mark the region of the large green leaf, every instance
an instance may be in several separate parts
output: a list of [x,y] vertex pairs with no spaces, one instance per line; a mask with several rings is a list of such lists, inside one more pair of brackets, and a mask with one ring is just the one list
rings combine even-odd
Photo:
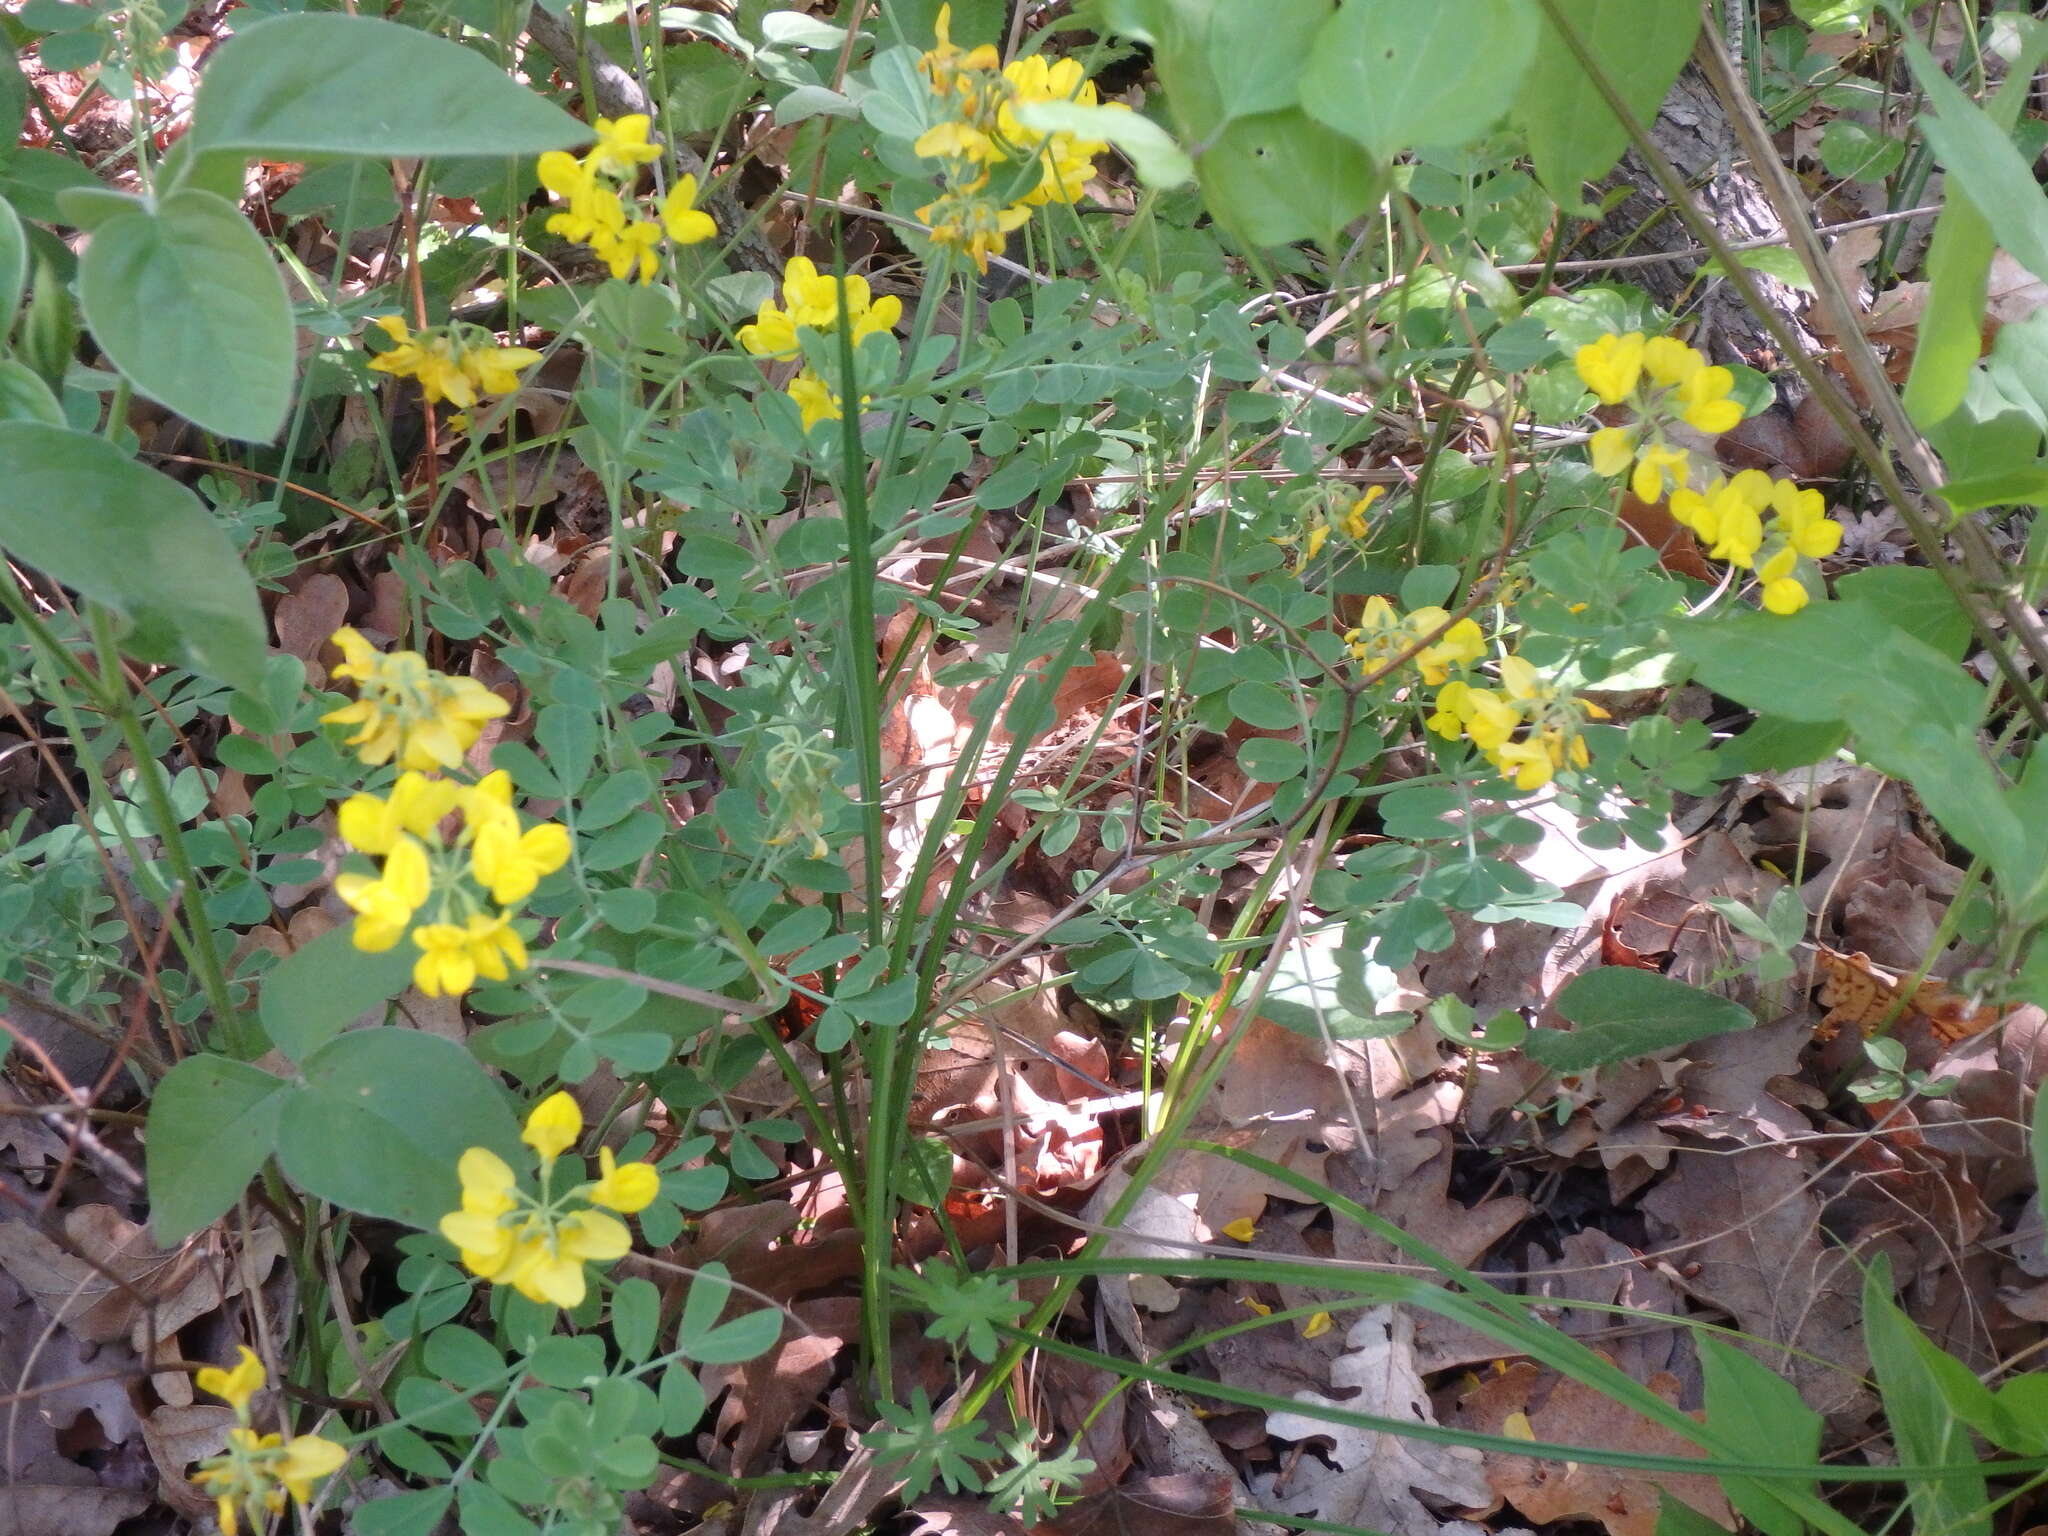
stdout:
[[158,1084],[149,1106],[146,1171],[152,1225],[159,1245],[170,1247],[210,1224],[230,1208],[273,1151],[287,1085],[278,1078],[249,1064],[214,1055],[197,1055],[178,1063]]
[[503,158],[585,143],[591,131],[477,52],[420,30],[369,17],[329,12],[272,17],[247,26],[211,56],[194,104],[191,137],[201,149],[232,148],[286,159],[318,154],[480,156]]
[[354,947],[348,927],[328,932],[289,955],[263,978],[259,1007],[260,1021],[273,1043],[295,1061],[302,1062],[361,1015],[405,991],[417,951],[409,942],[380,953],[367,953]]
[[1199,156],[1196,166],[1210,209],[1237,237],[1269,246],[1306,239],[1328,240],[1380,198],[1383,186],[1373,162],[1359,146],[1296,109],[1231,120]]
[[[1702,1332],[1695,1337],[1703,1371],[1706,1424],[1738,1458],[1761,1465],[1794,1465],[1818,1461],[1823,1422],[1782,1374],[1720,1338]],[[1807,1524],[1788,1505],[1787,1494],[1812,1495],[1813,1484],[1799,1485],[1722,1476],[1722,1489],[1737,1510],[1767,1536],[1806,1536]]]
[[[1627,132],[1550,18],[1543,15],[1532,61],[1513,109],[1513,120],[1523,131],[1539,178],[1563,207],[1574,208],[1582,201],[1582,183],[1604,176],[1628,146]],[[1690,54],[1700,23],[1700,7],[1691,0],[1559,0],[1558,8],[1636,117],[1647,126]]]
[[125,646],[141,659],[182,664],[215,681],[261,695],[266,652],[265,625],[253,582],[224,532],[191,490],[129,459],[104,438],[38,422],[0,421],[0,548],[124,616],[131,627]]
[[1584,972],[1560,990],[1553,1002],[1557,1012],[1574,1026],[1572,1030],[1537,1029],[1530,1032],[1521,1047],[1534,1060],[1560,1073],[1579,1073],[1752,1026],[1754,1016],[1739,1004],[1648,970],[1622,966],[1604,966]]
[[313,1053],[304,1064],[304,1082],[286,1104],[278,1140],[278,1158],[287,1175],[304,1190],[343,1208],[427,1229],[459,1204],[456,1164],[466,1148],[483,1145],[509,1159],[518,1155],[518,1125],[502,1093],[475,1058],[451,1040],[407,1028],[377,1027],[344,1033]]
[[263,240],[230,202],[211,192],[187,187],[164,198],[155,210],[120,214],[96,228],[80,265],[79,292],[88,325],[106,354],[140,391],[210,431],[245,440],[266,441],[277,435],[289,410],[294,371],[294,329],[288,292]]
[[1323,26],[1301,82],[1301,104],[1313,118],[1362,145],[1382,161],[1415,146],[1454,146],[1479,137],[1504,113],[1529,67],[1537,36],[1538,14],[1533,0],[1468,0],[1456,5],[1417,4],[1414,0],[1347,0]]
[[1959,188],[1947,188],[1924,263],[1928,281],[1927,302],[1920,321],[1912,366],[1902,396],[1910,418],[1926,431],[1961,406],[1971,371],[1982,349],[1981,325],[1988,292],[1988,275],[1996,244],[1989,224]]

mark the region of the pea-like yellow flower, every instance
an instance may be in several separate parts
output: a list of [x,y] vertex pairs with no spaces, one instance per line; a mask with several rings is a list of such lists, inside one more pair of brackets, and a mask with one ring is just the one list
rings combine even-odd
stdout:
[[[441,330],[413,334],[401,316],[387,314],[372,322],[395,345],[370,359],[369,369],[396,377],[414,377],[429,405],[446,399],[466,411],[483,396],[511,394],[521,386],[520,371],[542,360],[542,353],[526,347],[504,347],[478,340],[461,340]],[[473,337],[482,334],[464,329],[464,336]]]
[[1500,773],[1524,793],[1540,789],[1565,767],[1584,768],[1591,760],[1581,728],[1587,719],[1606,718],[1606,711],[1587,700],[1562,693],[1522,657],[1508,655],[1499,663],[1500,689],[1474,687],[1462,680],[1448,683],[1438,692],[1435,711],[1426,722],[1428,730],[1449,740],[1468,739]]
[[470,989],[479,977],[496,981],[508,980],[512,971],[526,968],[528,957],[525,945],[504,914],[471,913],[462,924],[442,922],[423,924],[411,930],[414,943],[422,951],[414,966],[414,983],[425,996],[458,995]]
[[[903,314],[901,300],[893,294],[874,299],[866,279],[856,274],[840,277],[820,272],[808,258],[797,256],[786,262],[780,307],[772,297],[762,302],[755,321],[739,329],[735,338],[750,355],[781,361],[794,360],[800,353],[799,327],[830,335],[845,322],[856,346],[868,336],[892,331]],[[806,433],[819,421],[841,418],[842,402],[812,369],[805,367],[785,388],[799,408]]]
[[785,392],[799,407],[802,429],[807,433],[821,421],[843,419],[842,403],[814,370],[805,369],[789,382]]
[[350,1455],[345,1447],[316,1435],[300,1435],[287,1441],[280,1433],[259,1433],[250,1423],[250,1400],[267,1382],[265,1370],[252,1351],[241,1345],[237,1365],[229,1370],[206,1366],[194,1374],[197,1388],[226,1400],[233,1410],[238,1424],[228,1430],[228,1446],[224,1453],[200,1463],[192,1475],[194,1483],[215,1500],[216,1517],[223,1536],[236,1536],[244,1512],[255,1527],[282,1510],[287,1496],[301,1504],[310,1499],[314,1483],[341,1469]]
[[595,1203],[625,1214],[634,1214],[644,1209],[659,1195],[660,1177],[652,1165],[642,1162],[618,1164],[610,1148],[601,1146],[599,1153],[601,1178],[589,1187],[588,1197]]
[[1371,486],[1347,508],[1340,518],[1339,525],[1348,538],[1361,541],[1368,537],[1370,530],[1369,510],[1375,502],[1386,494],[1384,486]]
[[335,876],[335,894],[358,915],[350,935],[355,948],[377,954],[392,949],[405,935],[417,911],[429,899],[433,889],[432,872],[425,847],[415,838],[404,834],[389,847],[380,875],[374,878],[349,871]]
[[572,844],[568,832],[557,823],[544,822],[522,831],[512,806],[510,776],[501,769],[487,776],[468,792],[467,816],[471,831],[472,874],[500,906],[512,906],[528,898],[543,877],[562,867],[571,856]]
[[199,1390],[223,1399],[239,1414],[244,1413],[251,1398],[266,1385],[267,1373],[258,1356],[248,1346],[238,1346],[238,1363],[230,1369],[209,1366],[200,1368],[194,1375],[194,1385]]
[[1576,370],[1582,382],[1605,405],[1619,405],[1634,393],[1642,371],[1645,339],[1641,333],[1632,332],[1621,334],[1607,334],[1577,349],[1574,360]]
[[1687,423],[1702,432],[1719,433],[1729,430],[1743,419],[1741,404],[1729,398],[1735,379],[1728,368],[1717,366],[1702,366],[1676,387],[1676,397],[1682,406],[1681,415]]
[[965,51],[952,43],[950,37],[951,7],[949,3],[941,5],[934,23],[935,47],[920,56],[918,67],[931,84],[933,92],[942,97],[952,97],[958,92],[961,75],[994,71],[1000,67],[1000,55],[992,44],[983,44]]
[[400,774],[387,799],[362,792],[352,796],[337,809],[337,825],[340,835],[352,848],[374,855],[386,855],[408,838],[427,838],[441,821],[458,807],[463,791],[454,782],[411,769]]
[[934,243],[958,249],[974,263],[978,272],[987,273],[990,258],[1004,254],[1008,236],[1029,221],[1031,211],[1020,204],[1006,208],[985,196],[985,181],[968,190],[949,191],[915,211]]
[[624,1223],[598,1206],[630,1215],[646,1208],[659,1194],[660,1174],[650,1163],[618,1163],[610,1149],[600,1149],[601,1177],[554,1193],[558,1161],[582,1133],[582,1116],[569,1094],[557,1092],[531,1111],[521,1138],[537,1152],[539,1195],[524,1192],[510,1166],[486,1148],[470,1148],[457,1164],[462,1207],[440,1218],[439,1230],[457,1249],[466,1269],[493,1284],[509,1284],[535,1303],[569,1307],[580,1305],[587,1291],[586,1264],[615,1261],[631,1248],[631,1233]]
[[697,178],[692,174],[685,173],[679,176],[660,204],[659,215],[661,225],[668,238],[679,245],[690,245],[716,237],[717,229],[714,219],[695,205],[699,190]]
[[1617,477],[1628,471],[1634,460],[1638,435],[1635,429],[1615,426],[1598,429],[1592,434],[1589,444],[1591,464],[1596,473],[1609,478]]
[[378,652],[356,631],[346,626],[329,637],[344,658],[331,675],[358,684],[358,701],[323,714],[322,721],[359,727],[346,741],[363,761],[376,766],[396,759],[402,769],[425,770],[458,768],[488,721],[509,713],[507,702],[473,679],[446,675],[429,668],[423,656],[411,651]]
[[1485,633],[1469,616],[1453,623],[1447,610],[1435,605],[1422,606],[1402,617],[1384,597],[1377,595],[1367,599],[1358,625],[1344,633],[1347,650],[1365,672],[1379,672],[1396,658],[1410,652],[1419,640],[1436,633],[1437,637],[1411,656],[1426,685],[1443,684],[1452,669],[1476,662],[1485,652]]
[[574,1098],[565,1091],[559,1091],[542,1101],[530,1113],[522,1132],[522,1140],[536,1151],[544,1162],[551,1162],[576,1143],[582,1132],[583,1122],[580,1108]]
[[1689,469],[1689,458],[1685,450],[1658,443],[1644,448],[1636,461],[1631,480],[1631,489],[1640,500],[1653,504],[1663,499],[1667,489],[1675,489],[1685,485]]
[[585,164],[590,170],[608,173],[624,173],[660,158],[660,147],[647,141],[652,118],[647,114],[626,114],[617,119],[599,117],[592,126],[599,142],[585,155]]

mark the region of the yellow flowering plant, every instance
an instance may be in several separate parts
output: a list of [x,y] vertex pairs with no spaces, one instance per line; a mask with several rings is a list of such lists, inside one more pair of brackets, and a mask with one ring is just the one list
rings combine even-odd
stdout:
[[[763,300],[754,319],[737,330],[736,341],[749,355],[780,364],[798,360],[803,354],[802,332],[826,337],[838,334],[843,325],[856,349],[867,337],[889,335],[902,318],[902,301],[894,295],[874,296],[866,279],[857,273],[840,276],[821,272],[810,259],[796,255],[785,264],[779,306],[773,296]],[[804,432],[822,421],[841,419],[844,405],[816,368],[806,362],[785,385],[785,391],[798,407]]]
[[962,251],[981,273],[1038,206],[1079,203],[1106,143],[1059,131],[1047,133],[1029,127],[1018,117],[1018,107],[1055,101],[1097,106],[1098,92],[1076,59],[1027,55],[1004,66],[991,44],[963,50],[950,41],[951,6],[942,4],[935,25],[935,44],[917,62],[942,117],[913,142],[915,155],[940,163],[940,195],[916,211],[934,244]]
[[1818,492],[1749,468],[1730,476],[1710,472],[1683,448],[1666,442],[1665,434],[1674,419],[1708,434],[1725,431],[1741,419],[1740,406],[1728,397],[1734,380],[1728,369],[1709,366],[1704,355],[1668,336],[1647,337],[1631,332],[1606,334],[1578,349],[1573,360],[1579,379],[1607,406],[1624,406],[1638,413],[1636,423],[1601,427],[1589,442],[1593,470],[1606,477],[1628,476],[1635,496],[1653,504],[1668,495],[1672,517],[1696,535],[1710,558],[1756,574],[1760,606],[1770,613],[1788,616],[1806,606],[1815,581],[1806,574],[1839,547],[1843,531]]
[[661,147],[648,141],[652,118],[645,114],[628,114],[616,120],[601,117],[593,124],[598,142],[580,158],[556,149],[541,154],[536,165],[537,178],[560,206],[546,221],[547,231],[589,248],[615,278],[649,284],[659,268],[658,252],[664,239],[680,246],[699,244],[717,236],[716,222],[697,206],[699,187],[694,174],[680,174],[658,201],[642,201],[634,191],[643,167],[661,158]]
[[216,1517],[222,1536],[237,1536],[244,1516],[258,1531],[285,1507],[287,1497],[302,1505],[310,1499],[315,1485],[341,1469],[350,1458],[347,1447],[314,1434],[286,1437],[280,1433],[260,1433],[252,1425],[251,1402],[269,1380],[260,1359],[246,1346],[238,1346],[238,1361],[232,1368],[203,1367],[194,1374],[195,1387],[228,1403],[235,1416],[224,1453],[201,1462],[191,1477],[204,1493],[215,1500]]
[[559,1091],[534,1106],[521,1137],[537,1158],[537,1191],[526,1190],[509,1164],[486,1147],[472,1147],[463,1154],[457,1169],[462,1191],[461,1208],[442,1217],[438,1229],[457,1249],[465,1269],[492,1284],[510,1286],[530,1302],[571,1309],[581,1305],[587,1289],[586,1265],[610,1263],[630,1251],[631,1231],[613,1213],[631,1215],[646,1209],[660,1193],[660,1175],[650,1163],[618,1163],[609,1148],[599,1148],[599,1175],[594,1179],[559,1175],[558,1163],[583,1135],[582,1112],[571,1095]]
[[416,381],[429,405],[446,400],[465,412],[484,397],[510,395],[520,389],[522,372],[542,360],[542,353],[529,347],[499,345],[495,338],[473,326],[455,325],[413,332],[400,315],[384,315],[372,324],[392,345],[371,357],[367,366],[373,371]]

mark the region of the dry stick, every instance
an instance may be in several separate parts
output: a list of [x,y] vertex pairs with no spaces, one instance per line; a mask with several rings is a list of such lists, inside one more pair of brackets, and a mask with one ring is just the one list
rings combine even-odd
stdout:
[[[1540,262],[1506,264],[1495,269],[1505,275],[1524,275],[1550,271],[1568,273],[1599,272],[1634,269],[1669,262],[1698,259],[1716,254],[1705,246],[1694,246],[1663,252],[1624,256],[1562,260],[1550,265]],[[1942,211],[1940,204],[1883,213],[1823,226],[1813,232],[1818,235],[1836,235],[1868,227],[1885,226],[1922,217],[1931,217]],[[1727,243],[1725,249],[1738,252],[1776,248],[1788,243],[1785,236],[1768,236]]]

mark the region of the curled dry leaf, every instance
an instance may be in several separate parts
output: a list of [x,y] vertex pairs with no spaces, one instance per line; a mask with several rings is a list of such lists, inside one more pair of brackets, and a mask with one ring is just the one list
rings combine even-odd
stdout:
[[[1716,1481],[1707,1475],[1632,1474],[1624,1469],[1581,1462],[1487,1453],[1485,1474],[1494,1491],[1535,1525],[1586,1518],[1601,1523],[1612,1536],[1655,1536],[1662,1493],[1667,1493],[1728,1530],[1735,1527],[1734,1516]],[[1495,1435],[1506,1433],[1510,1418],[1519,1414],[1534,1440],[1662,1455],[1697,1456],[1705,1453],[1670,1428],[1655,1424],[1591,1387],[1521,1361],[1460,1397],[1461,1418],[1468,1427]],[[1645,1383],[1651,1392],[1675,1405],[1680,1388],[1677,1378],[1661,1371]]]

